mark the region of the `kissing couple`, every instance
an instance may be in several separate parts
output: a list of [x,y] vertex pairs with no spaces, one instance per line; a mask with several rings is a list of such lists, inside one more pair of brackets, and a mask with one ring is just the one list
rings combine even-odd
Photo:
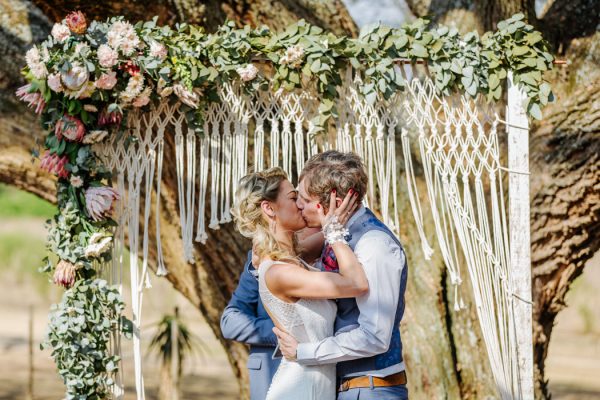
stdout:
[[[354,153],[328,151],[311,157],[301,172],[298,187],[294,188],[284,171],[277,167],[250,174],[240,179],[232,211],[238,231],[253,241],[253,248],[234,295],[222,317],[221,328],[225,337],[251,344],[251,354],[248,362],[252,400],[293,400],[408,399],[399,325],[404,311],[407,276],[406,256],[399,240],[363,203],[368,185],[368,177],[362,159]],[[279,360],[268,360],[276,341],[283,357],[273,375],[273,365]],[[258,281],[250,273],[257,271]]]

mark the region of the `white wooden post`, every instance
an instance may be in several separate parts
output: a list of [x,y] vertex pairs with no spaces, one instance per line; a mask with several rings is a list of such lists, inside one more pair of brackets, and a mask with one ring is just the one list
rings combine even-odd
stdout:
[[509,222],[510,260],[512,271],[512,286],[515,295],[514,302],[514,309],[516,333],[520,392],[519,399],[524,400],[534,400],[533,367],[532,308],[532,289],[530,243],[530,212],[529,173],[529,126],[524,103],[526,96],[513,82],[513,74],[508,72],[508,96],[506,117],[508,134],[509,201]]

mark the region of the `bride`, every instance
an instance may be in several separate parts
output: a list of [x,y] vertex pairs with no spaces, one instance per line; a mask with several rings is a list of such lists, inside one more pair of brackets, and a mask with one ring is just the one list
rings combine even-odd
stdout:
[[[349,193],[342,202],[333,194],[326,214],[322,205],[318,206],[324,233],[333,249],[339,265],[339,273],[322,272],[311,267],[302,260],[303,255],[318,253],[323,245],[323,234],[319,233],[308,237],[299,243],[295,234],[307,226],[296,204],[297,193],[282,169],[276,167],[260,172],[250,174],[241,179],[236,193],[232,212],[238,229],[242,235],[253,239],[253,253],[258,265],[260,297],[275,326],[288,332],[300,343],[316,342],[333,335],[336,305],[331,299],[356,297],[368,292],[368,282],[362,267],[353,252],[344,240],[345,230],[343,226],[357,206],[356,197]],[[267,400],[283,399],[288,400],[334,400],[336,396],[336,381],[335,364],[307,366],[283,358],[267,393]]]

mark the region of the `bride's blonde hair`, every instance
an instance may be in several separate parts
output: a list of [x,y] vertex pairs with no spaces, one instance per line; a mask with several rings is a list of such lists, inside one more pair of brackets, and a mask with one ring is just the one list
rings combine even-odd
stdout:
[[294,259],[294,249],[285,249],[279,243],[271,230],[269,222],[265,220],[261,207],[261,201],[268,201],[275,202],[278,196],[281,183],[288,178],[286,173],[279,166],[262,171],[249,174],[240,179],[235,195],[233,207],[231,211],[238,230],[242,235],[253,240],[253,250],[260,259],[267,257],[273,260]]

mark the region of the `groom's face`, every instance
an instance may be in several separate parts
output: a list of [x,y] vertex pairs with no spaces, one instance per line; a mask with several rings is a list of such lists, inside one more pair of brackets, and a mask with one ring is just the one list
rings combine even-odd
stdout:
[[306,223],[308,227],[315,228],[321,228],[320,220],[318,215],[317,206],[319,203],[318,197],[310,195],[307,191],[305,185],[305,181],[304,179],[299,182],[298,188],[298,197],[296,203],[301,212],[302,216]]

